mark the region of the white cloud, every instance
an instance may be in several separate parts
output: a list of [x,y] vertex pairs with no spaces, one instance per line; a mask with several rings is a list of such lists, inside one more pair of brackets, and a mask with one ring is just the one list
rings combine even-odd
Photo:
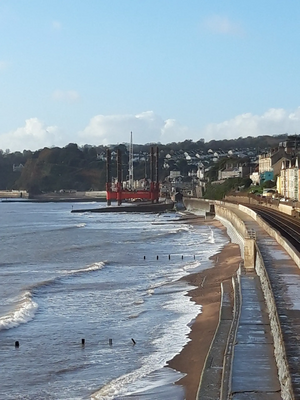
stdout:
[[37,118],[26,119],[24,126],[0,135],[0,146],[3,150],[8,148],[12,151],[21,151],[25,149],[36,150],[46,147],[57,146],[62,147],[71,142],[81,145],[87,144],[94,145],[103,145],[129,142],[131,130],[133,134],[133,140],[136,144],[177,142],[189,139],[196,141],[203,137],[207,141],[211,140],[234,139],[240,137],[281,134],[286,133],[291,134],[300,133],[300,107],[291,112],[280,108],[272,108],[260,115],[249,113],[238,115],[232,119],[217,123],[208,124],[205,128],[196,132],[187,127],[182,125],[175,119],[163,119],[152,111],[148,111],[137,114],[117,115],[95,115],[84,129],[76,134],[66,135],[58,126],[46,126]]
[[191,131],[190,129],[182,125],[177,121],[174,119],[168,119],[164,121],[164,125],[162,129],[161,130],[161,137],[160,142],[165,143],[175,142],[182,141],[186,139],[189,139],[193,136],[195,136]]
[[53,30],[58,31],[60,31],[62,28],[62,24],[58,21],[54,20],[56,21],[52,21],[52,26]]
[[59,90],[55,90],[52,94],[52,99],[56,101],[61,101],[73,103],[78,101],[80,98],[80,96],[78,92],[74,90],[65,91]]
[[215,123],[207,125],[203,132],[203,136],[206,140],[217,139],[228,139],[251,136],[255,137],[261,135],[271,135],[285,133],[293,134],[295,133],[299,133],[300,129],[300,106],[295,111],[289,112],[283,109],[279,109],[271,108],[261,115],[254,115],[250,113],[241,114],[229,120],[219,123]]
[[90,144],[109,144],[127,142],[130,140],[130,133],[132,130],[134,143],[142,143],[161,142],[165,143],[175,141],[179,141],[183,136],[188,134],[188,128],[182,127],[179,123],[172,119],[164,120],[152,111],[148,111],[135,115],[130,114],[126,115],[108,115],[110,116],[98,115],[93,117],[87,127],[79,133],[79,136],[81,144],[89,143]]
[[234,22],[228,19],[228,17],[224,16],[217,15],[213,15],[213,16],[207,18],[203,23],[204,28],[205,28],[211,32],[216,34],[231,35],[239,35],[243,34],[243,30],[240,24]]
[[0,143],[2,149],[9,149],[12,151],[23,151],[24,149],[33,150],[37,150],[49,146],[58,145],[62,139],[59,128],[55,126],[44,126],[44,124],[36,118],[30,118],[25,121],[25,126],[16,129],[16,130],[5,133],[0,135]]

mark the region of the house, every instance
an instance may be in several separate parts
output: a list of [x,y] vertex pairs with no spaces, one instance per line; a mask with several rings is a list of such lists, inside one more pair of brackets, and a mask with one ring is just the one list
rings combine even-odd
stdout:
[[18,165],[13,164],[13,172],[21,172],[24,167],[25,166],[21,163]]
[[230,178],[236,178],[240,177],[243,178],[248,176],[250,172],[250,167],[247,163],[235,162],[234,160],[230,160],[232,161],[226,163],[226,165],[224,169],[218,171],[218,180],[224,180]]
[[279,175],[282,168],[282,160],[291,160],[292,155],[286,152],[284,147],[281,147],[274,149],[270,152],[259,155],[259,167],[260,181],[274,180],[277,175]]
[[299,189],[299,157],[294,157],[293,159],[289,160],[286,159],[282,161],[282,167],[280,173],[280,177],[277,183],[277,189],[280,194],[285,197],[296,200],[300,200]]

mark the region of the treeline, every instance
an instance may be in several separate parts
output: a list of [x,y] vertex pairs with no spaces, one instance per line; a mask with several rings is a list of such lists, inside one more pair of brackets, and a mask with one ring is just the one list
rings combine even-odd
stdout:
[[101,161],[97,160],[97,149],[93,147],[87,146],[80,148],[75,144],[70,143],[63,148],[45,148],[36,152],[26,151],[0,155],[0,189],[24,189],[32,193],[37,193],[55,191],[63,189],[85,191],[92,189],[99,190],[103,188],[105,184],[105,161]]
[[[64,147],[45,148],[34,152],[27,150],[20,152],[0,151],[0,190],[22,189],[34,193],[56,191],[61,189],[82,191],[93,190],[104,190],[106,178],[106,163],[105,158],[106,146],[91,146],[87,145],[79,147],[73,142]],[[191,152],[197,152],[205,155],[209,150],[226,152],[237,149],[257,149],[261,152],[266,151],[270,148],[277,146],[279,142],[286,139],[287,135],[279,136],[263,136],[255,138],[249,137],[230,140],[213,140],[207,143],[201,141],[193,142],[192,140],[164,145],[159,144],[159,162],[160,176],[162,180],[168,173],[163,167],[164,157],[168,154]],[[149,152],[150,144],[133,146],[135,154],[144,154],[143,161],[134,163],[135,179],[142,179],[149,174]],[[123,160],[124,180],[128,171],[128,147],[124,144],[113,146],[110,150],[115,151],[119,148],[123,154]],[[178,163],[183,169],[187,168],[186,162],[184,158]],[[113,162],[112,175],[116,176],[116,167]]]

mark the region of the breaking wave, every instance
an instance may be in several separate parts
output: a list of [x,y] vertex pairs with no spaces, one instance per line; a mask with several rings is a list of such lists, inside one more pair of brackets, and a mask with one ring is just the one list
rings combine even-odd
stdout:
[[85,227],[86,225],[86,223],[80,223],[75,226],[78,228]]
[[62,272],[62,275],[48,280],[39,282],[28,287],[20,297],[12,300],[8,303],[15,303],[16,305],[14,309],[5,315],[0,318],[0,330],[15,328],[21,324],[27,323],[33,319],[37,311],[38,307],[38,303],[33,300],[33,295],[41,288],[46,286],[53,285],[58,282],[62,279],[66,277],[75,276],[76,274],[87,273],[93,271],[99,270],[103,268],[106,262],[97,262],[87,266],[87,267],[75,270],[65,271]]
[[0,331],[6,329],[10,329],[18,326],[23,323],[26,323],[34,318],[34,316],[38,308],[38,304],[32,299],[32,295],[30,291],[25,291],[19,300],[17,308],[6,315],[0,318]]
[[208,237],[208,242],[214,244],[215,242],[214,233],[212,229],[210,229],[210,233]]
[[96,262],[87,266],[86,267],[74,270],[62,271],[67,275],[74,275],[78,274],[83,273],[94,271],[102,269],[105,265],[105,262],[101,261],[102,262]]
[[152,341],[156,351],[142,358],[140,367],[130,372],[110,381],[97,391],[91,395],[91,400],[109,400],[125,398],[139,398],[135,389],[136,384],[146,378],[152,373],[164,367],[167,361],[173,358],[184,346],[189,340],[187,336],[190,331],[190,323],[201,311],[201,306],[194,306],[191,310],[191,305],[190,298],[186,296],[182,296],[183,292],[174,295],[167,304],[170,309],[175,309],[178,316],[174,329],[170,329],[170,325],[165,327],[161,335]]
[[188,263],[183,266],[183,270],[187,271],[198,268],[199,266],[200,268],[201,262],[199,261],[195,261]]

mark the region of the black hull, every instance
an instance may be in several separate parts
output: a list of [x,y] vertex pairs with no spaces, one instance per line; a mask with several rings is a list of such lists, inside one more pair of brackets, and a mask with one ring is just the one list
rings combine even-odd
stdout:
[[170,203],[160,203],[148,204],[150,203],[145,204],[141,203],[132,205],[112,206],[107,207],[103,208],[83,209],[74,209],[70,212],[75,213],[89,212],[100,213],[109,213],[114,212],[121,213],[119,212],[140,213],[156,213],[161,212],[170,211],[174,209],[174,202]]

